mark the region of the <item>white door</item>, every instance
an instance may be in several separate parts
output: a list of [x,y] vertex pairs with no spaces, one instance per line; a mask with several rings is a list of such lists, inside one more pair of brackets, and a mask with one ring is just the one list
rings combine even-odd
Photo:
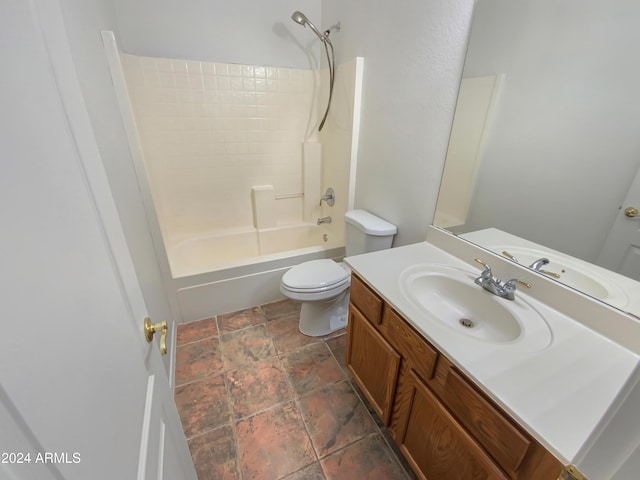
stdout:
[[192,479],[196,477],[156,343],[149,344],[143,339],[142,324],[146,308],[99,158],[87,158],[78,154],[79,134],[84,142],[90,140],[90,129],[72,134],[51,63],[43,33],[46,29],[35,1],[5,0],[0,8],[0,58],[3,70],[0,85],[0,326],[0,478],[19,479]]
[[618,214],[596,263],[604,267],[633,279],[640,281],[640,217],[638,213],[640,209],[640,169],[639,169],[626,196],[623,204]]

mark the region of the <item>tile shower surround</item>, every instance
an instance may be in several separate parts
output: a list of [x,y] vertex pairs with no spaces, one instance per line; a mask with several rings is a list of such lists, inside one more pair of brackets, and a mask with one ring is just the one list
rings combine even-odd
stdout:
[[385,440],[386,430],[376,422],[352,383],[344,365],[346,338],[344,330],[325,337],[307,337],[298,332],[300,304],[289,299],[178,326],[176,359],[176,401],[199,479],[324,480],[354,479],[403,480],[415,478],[403,468]]
[[[143,150],[153,195],[165,239],[173,241],[184,235],[195,235],[211,230],[211,216],[215,213],[216,229],[252,228],[251,186],[273,185],[276,195],[302,193],[301,141],[306,137],[310,114],[315,108],[315,85],[318,80],[317,72],[307,70],[180,60],[122,54],[122,61]],[[302,218],[302,198],[294,198],[276,201],[278,224],[299,223]]]

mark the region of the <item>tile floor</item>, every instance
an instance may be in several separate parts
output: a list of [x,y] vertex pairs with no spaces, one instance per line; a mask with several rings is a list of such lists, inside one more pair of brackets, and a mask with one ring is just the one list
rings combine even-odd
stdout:
[[178,326],[175,398],[199,480],[237,479],[248,480],[361,480],[406,480],[412,478],[388,444],[385,430],[376,422],[354,387],[344,366],[346,338],[344,331],[322,338],[306,337],[298,332],[300,304],[289,299]]

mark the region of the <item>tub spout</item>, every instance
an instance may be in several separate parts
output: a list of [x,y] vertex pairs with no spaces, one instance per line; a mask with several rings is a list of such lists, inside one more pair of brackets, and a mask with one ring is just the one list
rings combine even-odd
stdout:
[[318,218],[317,223],[317,225],[326,224],[333,222],[330,216],[326,216],[328,217]]

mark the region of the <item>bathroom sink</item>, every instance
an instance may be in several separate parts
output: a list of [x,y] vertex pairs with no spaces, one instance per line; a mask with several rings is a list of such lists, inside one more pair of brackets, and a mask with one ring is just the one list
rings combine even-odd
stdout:
[[548,258],[551,262],[541,268],[560,275],[559,281],[597,299],[606,301],[620,308],[626,307],[629,301],[628,297],[620,287],[597,272],[596,269],[584,264],[586,262],[574,261],[571,257],[557,255],[537,249],[512,245],[498,245],[491,248],[497,252],[505,251],[517,258],[519,264],[529,265],[541,258]]
[[512,301],[494,295],[475,284],[474,280],[479,273],[448,266],[432,264],[421,264],[406,269],[400,276],[400,289],[405,297],[416,307],[423,312],[428,320],[445,326],[461,335],[473,340],[498,344],[516,344],[529,351],[536,351],[548,346],[552,338],[548,325],[538,311],[516,293],[516,298]]

